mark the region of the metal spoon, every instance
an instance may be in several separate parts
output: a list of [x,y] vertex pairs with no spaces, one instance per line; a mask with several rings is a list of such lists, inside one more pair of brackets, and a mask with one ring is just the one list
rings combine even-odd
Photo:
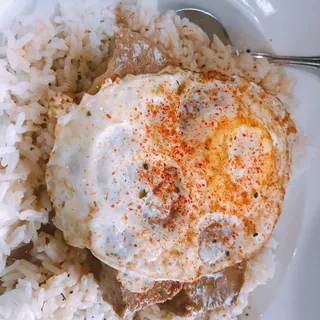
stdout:
[[[182,18],[186,17],[192,22],[200,26],[207,34],[211,38],[213,34],[216,34],[225,45],[230,45],[232,44],[228,34],[220,21],[211,13],[201,9],[191,8],[185,8],[183,9],[176,10],[177,14]],[[311,67],[320,68],[320,56],[283,56],[271,54],[263,53],[250,53],[255,58],[265,58],[274,63],[291,65],[300,66],[307,66]]]

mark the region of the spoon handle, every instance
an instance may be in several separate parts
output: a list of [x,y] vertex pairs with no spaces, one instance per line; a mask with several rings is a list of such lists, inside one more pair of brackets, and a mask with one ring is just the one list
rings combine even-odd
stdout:
[[291,65],[306,66],[318,68],[320,68],[320,56],[290,56],[282,56],[263,53],[252,53],[253,57],[258,59],[261,58],[265,58],[274,63],[286,64]]

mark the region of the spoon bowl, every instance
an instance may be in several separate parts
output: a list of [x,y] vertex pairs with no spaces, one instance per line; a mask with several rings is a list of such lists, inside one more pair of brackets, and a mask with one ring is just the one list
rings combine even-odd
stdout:
[[187,8],[183,9],[180,9],[175,12],[182,18],[186,18],[190,21],[198,25],[208,36],[212,40],[214,34],[216,34],[222,42],[226,45],[231,45],[231,41],[228,34],[225,29],[223,25],[219,20],[219,19],[209,12],[201,9],[191,8]]

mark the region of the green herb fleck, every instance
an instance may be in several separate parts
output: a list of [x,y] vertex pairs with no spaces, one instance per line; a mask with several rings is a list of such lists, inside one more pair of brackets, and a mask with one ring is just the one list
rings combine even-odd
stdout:
[[177,248],[176,250],[176,254],[179,255],[180,255],[180,252]]
[[176,193],[180,193],[180,191],[179,187],[176,186]]
[[87,116],[91,116],[92,115],[91,111],[88,111],[87,114]]
[[212,243],[217,243],[217,241],[218,240],[214,239],[213,238]]
[[230,252],[228,251],[225,252],[225,253],[227,257],[230,256]]
[[146,202],[146,206],[149,206],[151,203],[150,202]]
[[180,85],[180,83],[177,79],[176,81],[178,85],[179,87]]
[[257,237],[258,235],[258,233],[254,233],[253,236],[253,237]]
[[64,302],[66,299],[63,293],[61,293],[61,295]]
[[164,289],[160,289],[159,292],[160,296],[164,296],[165,294],[165,290]]
[[147,196],[148,193],[147,192],[144,188],[141,192],[140,190],[139,197],[141,199]]
[[258,198],[259,194],[256,192],[255,191],[254,198]]
[[134,247],[137,247],[137,244],[134,244]]
[[147,170],[149,169],[147,168],[149,168],[147,163],[144,163],[143,166],[144,169]]

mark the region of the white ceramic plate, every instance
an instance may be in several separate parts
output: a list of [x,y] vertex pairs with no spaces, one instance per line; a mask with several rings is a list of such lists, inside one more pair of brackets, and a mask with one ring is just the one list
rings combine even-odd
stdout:
[[[320,71],[313,70],[291,69],[288,71],[297,77],[296,96],[300,105],[294,116],[308,138],[308,147],[306,151],[306,170],[297,167],[286,197],[283,213],[275,231],[276,237],[280,244],[277,254],[277,268],[275,277],[266,286],[260,287],[254,292],[251,301],[252,309],[248,319],[256,320],[263,313],[263,320],[311,320],[320,319],[318,312],[318,289],[320,285],[320,251],[317,246],[320,241],[320,233],[317,228],[320,224],[320,191],[320,165]],[[320,55],[320,18],[320,1],[313,0],[238,0],[159,0],[161,11],[189,6],[203,8],[215,14],[225,25],[235,46],[239,48],[250,48],[257,51],[273,51],[279,54]],[[25,13],[45,16],[54,5],[57,0],[2,0],[0,4],[0,28],[8,27],[17,14]]]

